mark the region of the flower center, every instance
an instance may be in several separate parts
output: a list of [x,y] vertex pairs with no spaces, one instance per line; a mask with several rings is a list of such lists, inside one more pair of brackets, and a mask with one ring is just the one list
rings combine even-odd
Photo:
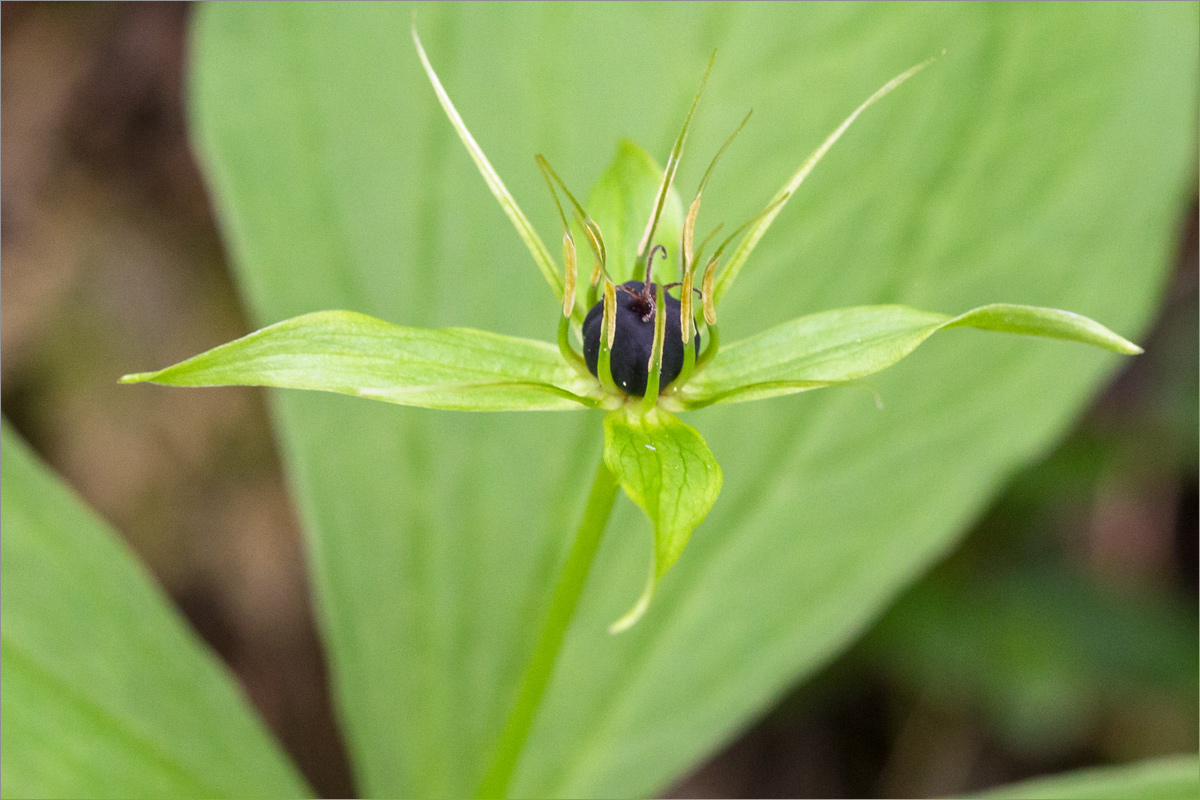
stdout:
[[[646,284],[641,281],[629,281],[618,287],[614,337],[610,360],[613,381],[620,389],[633,396],[644,396],[647,388],[648,367],[653,347],[656,309],[647,301]],[[665,332],[659,386],[663,389],[680,374],[685,359],[680,326],[681,301],[664,294]],[[598,376],[598,362],[603,315],[603,300],[590,309],[583,323],[584,357],[590,372]],[[653,297],[657,287],[653,282],[649,286],[649,297]],[[697,332],[694,345],[699,350],[700,338]]]

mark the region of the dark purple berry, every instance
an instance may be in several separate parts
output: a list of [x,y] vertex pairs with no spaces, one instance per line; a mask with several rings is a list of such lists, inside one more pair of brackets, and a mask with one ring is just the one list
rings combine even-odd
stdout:
[[[648,365],[653,345],[655,320],[642,293],[644,285],[642,281],[629,281],[622,285],[630,291],[618,290],[616,294],[617,308],[615,323],[616,330],[610,357],[611,373],[616,386],[633,396],[644,396],[647,388]],[[660,390],[666,388],[679,374],[683,366],[684,354],[680,323],[681,305],[679,300],[664,294],[666,318],[663,354],[660,376]],[[597,376],[599,350],[603,313],[603,300],[590,309],[583,323],[583,353],[590,372]],[[699,350],[700,337],[697,331],[694,347]],[[657,285],[652,283],[650,295],[654,296]]]

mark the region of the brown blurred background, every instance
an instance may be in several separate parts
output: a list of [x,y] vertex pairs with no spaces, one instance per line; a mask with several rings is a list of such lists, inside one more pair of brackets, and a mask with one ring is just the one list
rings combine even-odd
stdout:
[[[1,3],[0,212],[0,403],[11,424],[128,540],[195,627],[237,674],[251,699],[316,789],[328,797],[354,794],[353,781],[333,718],[307,592],[300,535],[280,471],[262,395],[258,390],[178,391],[117,386],[119,375],[176,361],[251,330],[238,301],[201,177],[188,147],[182,88],[189,4],[39,4]],[[1177,271],[1146,349],[1096,401],[1078,428],[1046,462],[1017,477],[960,550],[918,586],[860,644],[782,702],[769,716],[671,792],[678,796],[898,796],[952,793],[1070,767],[1196,749],[1197,457],[1197,209],[1181,209]],[[1018,658],[999,654],[995,675],[979,675],[963,652],[978,654],[979,620],[1014,626]],[[1043,632],[1031,615],[1061,593],[1065,617]],[[1109,605],[1129,618],[1098,617]]]

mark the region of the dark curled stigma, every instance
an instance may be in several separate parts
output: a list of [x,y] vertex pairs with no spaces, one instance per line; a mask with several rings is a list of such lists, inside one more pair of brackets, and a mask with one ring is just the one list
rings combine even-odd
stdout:
[[[616,385],[630,395],[644,396],[647,388],[648,365],[653,345],[655,321],[651,308],[643,295],[644,282],[628,281],[616,295],[617,306],[615,335],[610,360],[612,377]],[[660,391],[668,386],[679,374],[683,366],[684,352],[680,325],[681,305],[679,300],[665,294],[664,300],[666,316],[664,348],[660,378]],[[603,300],[590,309],[583,324],[583,351],[588,368],[593,375],[597,374],[603,314]],[[697,331],[694,346],[699,351],[700,337]],[[655,296],[656,284],[651,283],[650,297]]]

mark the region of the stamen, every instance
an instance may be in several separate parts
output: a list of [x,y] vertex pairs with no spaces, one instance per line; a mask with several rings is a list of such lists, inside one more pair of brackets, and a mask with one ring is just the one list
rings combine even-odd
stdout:
[[714,255],[707,265],[703,276],[701,292],[703,309],[705,320],[710,327],[716,324],[715,304],[713,298],[713,288],[718,256]]
[[[653,342],[648,365],[646,390],[640,405],[641,410],[644,414],[654,408],[657,403],[660,386],[665,337],[666,313],[656,315]],[[656,289],[656,303],[658,307],[665,308],[664,289],[660,284]]]
[[685,385],[690,378],[695,368],[697,360],[696,345],[688,340],[684,340],[684,359],[682,367],[679,373],[674,380],[671,390],[676,391]]
[[719,332],[717,326],[709,324],[706,328],[709,341],[702,353],[699,356],[696,363],[696,369],[702,368],[715,356],[719,349]]
[[602,338],[606,341],[607,346],[610,350],[615,340],[616,301],[615,286],[612,282],[606,282],[604,286],[604,304],[602,325],[606,335]]
[[[606,247],[598,224],[594,222],[579,203],[566,185],[543,156],[539,154],[535,159],[547,183],[555,182],[562,190],[572,206],[578,221],[583,228],[595,258],[590,281],[591,286],[597,286],[601,276],[611,280],[606,271]],[[560,216],[564,216],[559,206]],[[557,194],[554,201],[558,204]]]
[[605,393],[612,395],[619,394],[612,376],[611,357],[611,349],[615,338],[616,316],[616,294],[614,286],[611,282],[605,280],[604,287],[603,310],[601,331],[597,361],[597,377]]
[[570,342],[570,318],[565,315],[560,318],[557,336],[557,343],[564,360],[571,364],[585,376],[590,374],[584,357],[574,350]]
[[[693,301],[692,292],[701,293],[694,288],[695,266],[708,243],[721,228],[723,224],[718,224],[702,242],[699,249],[693,256],[689,256],[688,260],[685,264],[683,286],[685,287],[681,295],[681,332],[685,346],[691,337],[694,318]],[[700,198],[699,192],[693,204],[697,209]]]
[[776,199],[757,215],[746,222],[731,234],[719,245],[707,264],[703,278],[701,291],[706,322],[711,326],[715,324],[716,319],[715,312],[714,280],[715,272],[719,258],[730,243],[745,230],[780,205],[784,201]]
[[693,314],[693,290],[694,272],[689,269],[685,273],[682,283],[680,302],[681,300],[680,323],[682,341],[686,349],[692,334]]
[[685,260],[685,269],[693,262],[692,251],[694,228],[697,219],[703,193],[712,172],[720,157],[737,136],[748,121],[752,113],[752,109],[745,117],[737,128],[718,150],[703,176],[694,199],[689,208],[683,228],[683,253]]
[[576,250],[574,242],[569,230],[564,228],[563,247],[564,254],[565,274],[564,289],[562,303],[564,317],[569,317],[574,309],[577,274]]
[[[563,234],[564,285],[562,299],[563,316],[570,316],[574,308],[577,265],[576,249],[569,226],[553,184],[545,170],[541,170],[551,192],[553,200],[559,215]],[[545,161],[539,154],[536,158],[540,167]]]
[[679,163],[691,120],[709,76],[716,52],[714,51],[709,61],[699,89],[690,107],[679,135],[669,155],[652,213],[638,246],[637,255],[639,259],[646,251],[654,237],[670,187]]

